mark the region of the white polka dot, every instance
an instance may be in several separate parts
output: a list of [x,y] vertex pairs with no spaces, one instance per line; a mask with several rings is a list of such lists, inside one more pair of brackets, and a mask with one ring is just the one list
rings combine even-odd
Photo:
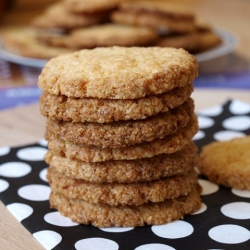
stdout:
[[248,116],[236,116],[225,119],[222,123],[223,127],[229,130],[240,130],[238,131],[249,129],[250,127],[250,117]]
[[40,161],[44,159],[44,156],[47,151],[47,149],[40,147],[29,147],[31,148],[26,148],[20,149],[17,153],[17,157],[18,157],[23,160],[34,161]]
[[42,230],[44,231],[39,231],[35,233],[33,233],[33,235],[40,243],[46,250],[50,250],[52,249],[60,243],[62,239],[62,237],[59,233],[49,230]]
[[233,194],[237,196],[246,198],[250,198],[250,191],[246,190],[243,190],[233,189],[231,190]]
[[212,127],[214,124],[214,120],[208,117],[206,117],[198,116],[198,118],[199,128],[202,129]]
[[235,244],[244,242],[250,239],[250,231],[245,228],[237,225],[227,224],[228,225],[223,225],[217,226],[209,230],[208,234],[210,238],[218,242],[222,243],[231,244]]
[[103,238],[88,238],[80,240],[75,243],[75,248],[78,250],[90,250],[88,249],[102,250],[106,249],[107,250],[117,250],[119,249],[119,245],[115,242],[111,240]]
[[7,208],[18,221],[20,222],[26,218],[28,218],[33,212],[33,208],[28,205],[20,203],[13,203],[6,206]]
[[244,133],[235,131],[221,131],[214,133],[214,135],[213,136],[215,140],[220,141],[225,141],[230,140],[235,138],[244,137],[245,135]]
[[211,108],[210,108],[202,110],[203,111],[197,112],[200,114],[210,116],[217,116],[221,114],[223,110],[222,106],[216,106]]
[[47,172],[47,168],[46,168],[42,170],[41,170],[39,174],[40,179],[46,182],[48,182],[47,177],[46,179]]
[[236,115],[245,114],[250,112],[250,105],[246,103],[236,100],[232,101],[229,107],[230,112]]
[[30,173],[32,168],[31,167],[31,166],[25,163],[19,162],[8,162],[1,165],[0,166],[0,175],[2,176],[14,178],[22,177]]
[[224,204],[226,205],[222,206],[221,211],[225,216],[236,219],[250,219],[250,203],[244,202],[232,202],[234,203]]
[[134,229],[134,227],[110,227],[106,228],[98,228],[101,230],[107,232],[118,233],[130,231]]
[[202,195],[207,195],[217,192],[219,190],[219,186],[218,185],[207,180],[201,179],[198,180],[198,181],[202,188],[201,196]]
[[208,209],[207,208],[206,204],[202,203],[202,204],[199,210],[198,210],[194,213],[191,215],[196,215],[204,212]]
[[140,247],[135,248],[135,250],[174,250],[176,249],[167,245],[155,243],[150,243],[152,244],[147,244],[139,246]]
[[10,147],[6,146],[7,147],[0,147],[0,156],[2,156],[7,155],[10,151]]
[[193,229],[192,225],[184,221],[179,220],[163,225],[155,225],[151,228],[154,234],[155,234],[160,237],[165,238],[172,239],[176,239],[186,237],[192,234],[194,229]]
[[0,193],[5,191],[7,188],[8,190],[9,184],[7,181],[0,179]]
[[18,195],[25,199],[35,201],[43,201],[48,200],[50,192],[50,187],[44,185],[34,184],[30,184],[32,185],[27,185],[22,187],[18,189]]
[[73,222],[67,217],[62,216],[59,212],[55,211],[57,212],[52,212],[45,215],[44,218],[45,221],[50,224],[63,227],[70,227],[80,225],[77,223]]
[[203,131],[199,130],[195,135],[193,138],[194,141],[197,140],[203,139],[205,137],[205,133]]
[[48,145],[48,141],[44,139],[42,139],[38,141],[38,145],[39,144],[42,146],[46,147]]

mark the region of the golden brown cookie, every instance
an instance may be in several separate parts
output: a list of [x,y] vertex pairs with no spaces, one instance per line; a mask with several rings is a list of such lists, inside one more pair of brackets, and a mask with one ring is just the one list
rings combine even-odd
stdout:
[[65,7],[69,10],[73,12],[80,13],[92,13],[105,11],[110,10],[112,10],[117,7],[117,4],[122,0],[83,0],[85,1],[79,0],[63,0],[63,3]]
[[73,48],[83,49],[84,48],[106,47],[109,46],[127,46],[125,47],[134,46],[141,46],[152,45],[154,41],[158,38],[158,34],[154,31],[148,28],[144,27],[136,27],[124,25],[109,23],[110,24],[97,25],[89,27],[76,29],[71,32],[70,36],[72,44],[71,44]]
[[112,206],[105,204],[95,204],[86,202],[80,199],[70,199],[60,194],[52,192],[50,196],[50,207],[58,210],[62,215],[70,217],[71,220],[82,224],[91,224],[97,227],[109,227],[113,226],[120,227],[134,227],[139,226],[163,224],[183,218],[187,214],[191,214],[197,211],[201,206],[200,191],[200,187],[194,187],[191,192],[186,195],[173,199],[166,200],[159,203],[149,203],[138,206]]
[[217,142],[213,142],[204,146],[200,154],[200,158],[198,162],[198,168],[202,174],[206,176],[211,181],[224,186],[239,189],[245,189],[250,190],[250,160],[249,156],[250,140],[250,136],[246,136],[242,138],[233,139],[229,141]]
[[124,1],[119,5],[119,9],[111,14],[111,18],[113,22],[126,24],[140,26],[144,26],[152,28],[156,30],[167,31],[182,33],[187,33],[193,31],[195,28],[195,19],[194,14],[187,10],[182,7],[161,1]]
[[72,97],[87,97],[117,99],[131,99],[140,98],[148,95],[164,93],[176,87],[180,87],[192,82],[197,75],[198,69],[198,65],[195,57],[182,49],[151,47],[146,48],[142,47],[108,47],[104,48],[99,48],[88,50],[87,49],[59,56],[52,59],[45,65],[39,77],[38,85],[44,91],[57,95],[64,95]]
[[161,37],[156,41],[155,46],[163,47],[167,47],[182,48],[190,52],[192,52],[198,49],[199,36],[198,36],[197,32],[188,32],[190,33],[182,34],[170,34]]
[[77,144],[83,144],[92,145],[103,148],[107,147],[116,148],[124,147],[145,142],[149,142],[154,140],[163,138],[168,135],[176,132],[178,128],[185,127],[188,123],[194,112],[194,105],[193,101],[190,97],[185,103],[167,112],[158,114],[141,120],[118,121],[110,123],[104,123],[106,124],[83,122],[85,123],[77,123],[67,122],[50,119],[47,120],[46,127],[46,133],[49,138],[54,135],[65,141],[70,141]]
[[93,146],[89,146],[82,144],[75,144],[69,141],[64,141],[57,138],[53,136],[47,137],[49,136],[44,137],[49,141],[48,146],[52,153],[67,157],[69,159],[78,160],[88,162],[98,162],[110,160],[131,160],[143,158],[152,157],[163,153],[168,154],[176,152],[186,146],[198,131],[198,125],[197,118],[194,114],[191,120],[186,127],[178,129],[176,133],[169,135],[162,139],[158,139],[151,142],[143,143],[121,148],[101,148]]
[[43,44],[40,44],[36,39],[34,31],[34,30],[31,29],[22,27],[24,28],[13,29],[2,31],[0,35],[1,36],[1,40],[2,46],[6,51],[19,55],[27,57],[35,58],[40,59],[49,59],[58,55],[61,54],[72,52],[75,50],[73,49],[56,47],[52,46],[48,46]]
[[59,2],[49,6],[43,13],[38,16],[37,16],[32,20],[31,25],[36,28],[48,29],[57,28],[57,29],[70,30],[79,27],[85,27],[96,24],[101,23],[109,19],[109,13],[105,12],[101,13],[90,13],[80,14],[71,12],[64,6],[62,2]]
[[75,98],[62,95],[53,95],[43,91],[40,97],[40,110],[42,115],[48,118],[53,118],[53,119],[76,122],[86,122],[84,121],[93,122],[104,123],[122,120],[129,120],[144,119],[149,116],[155,115],[161,112],[166,112],[184,103],[190,96],[193,91],[193,83],[189,83],[183,87],[179,87],[160,95],[153,95],[137,99],[128,99],[124,100],[114,99],[81,98]]
[[197,175],[194,169],[185,175],[169,177],[149,182],[125,183],[93,183],[82,180],[69,178],[62,175],[56,171],[54,167],[49,167],[47,171],[47,178],[50,186],[53,192],[61,194],[68,198],[79,199],[92,203],[103,203],[111,205],[139,205],[150,202],[161,202],[167,199],[175,198],[181,195],[185,195],[191,191],[193,187],[197,182]]
[[59,155],[54,155],[49,150],[45,157],[45,161],[59,173],[70,178],[76,179],[80,179],[91,182],[96,183],[106,182],[110,183],[115,182],[122,183],[141,182],[152,181],[160,178],[187,174],[195,165],[198,156],[197,153],[197,147],[192,141],[188,145],[178,152],[171,154],[164,154],[154,157],[135,160],[113,161],[106,161],[98,163],[91,163],[79,161],[75,161]]

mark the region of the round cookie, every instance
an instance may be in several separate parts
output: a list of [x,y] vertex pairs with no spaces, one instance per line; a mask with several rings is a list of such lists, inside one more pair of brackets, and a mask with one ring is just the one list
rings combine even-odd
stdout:
[[131,160],[143,158],[152,157],[163,153],[168,154],[176,152],[186,146],[198,131],[198,122],[195,114],[192,118],[186,127],[178,129],[176,133],[169,135],[162,139],[158,139],[151,142],[143,143],[121,148],[101,148],[93,146],[89,146],[82,144],[75,144],[69,141],[63,141],[56,137],[52,136],[45,135],[45,137],[48,141],[48,146],[52,153],[67,157],[68,159],[77,160],[88,162],[98,162],[112,160]]
[[197,181],[197,174],[193,169],[188,173],[186,175],[164,178],[150,182],[127,183],[93,183],[82,180],[69,178],[62,175],[56,171],[53,167],[49,167],[47,171],[47,178],[53,192],[59,193],[68,198],[79,199],[92,203],[103,203],[116,206],[119,205],[139,205],[150,202],[161,202],[167,199],[175,198],[181,195],[185,195],[190,192]]
[[92,13],[105,11],[114,9],[121,0],[83,0],[85,1],[79,0],[63,0],[63,3],[65,7],[69,10],[73,12],[80,13]]
[[118,10],[113,12],[110,19],[114,22],[132,25],[149,27],[155,29],[155,30],[180,33],[187,33],[195,30],[195,18],[193,13],[186,9],[180,6],[164,2],[154,1],[123,1],[119,6]]
[[89,163],[80,161],[76,161],[57,155],[53,155],[49,150],[45,157],[45,161],[59,173],[70,178],[79,179],[95,183],[100,183],[104,182],[111,183],[115,182],[122,183],[143,182],[155,180],[160,178],[187,174],[194,166],[198,157],[197,152],[197,148],[193,142],[191,142],[181,150],[172,154],[163,154],[155,157],[126,161],[106,161],[98,163]]
[[32,20],[31,25],[36,28],[49,29],[56,28],[65,30],[69,30],[80,27],[85,27],[96,24],[101,23],[107,20],[108,18],[108,14],[107,12],[101,13],[93,13],[79,14],[71,12],[60,2],[51,5],[40,15],[36,17]]
[[131,120],[144,119],[149,116],[155,115],[159,113],[168,111],[184,103],[190,96],[193,91],[193,83],[189,83],[182,87],[175,88],[165,93],[158,95],[152,95],[142,98],[129,100],[109,99],[83,98],[75,98],[62,95],[53,95],[43,91],[40,97],[40,112],[44,117],[71,122],[86,122],[84,121],[93,122],[104,123],[122,120]]
[[242,138],[233,139],[229,141],[217,142],[213,142],[203,147],[200,154],[200,158],[198,162],[198,168],[202,174],[206,176],[210,180],[218,184],[237,189],[243,189],[250,190],[250,160],[249,156],[250,140],[250,135]]
[[197,59],[183,49],[150,47],[106,47],[104,48],[97,48],[90,50],[81,50],[74,53],[65,54],[50,60],[43,69],[39,77],[38,84],[42,90],[55,95],[64,95],[72,97],[88,97],[114,99],[134,99],[144,97],[148,95],[164,93],[176,87],[180,87],[192,82],[197,75],[198,71]]
[[70,35],[73,49],[74,48],[82,49],[85,48],[106,47],[111,46],[143,46],[152,45],[154,41],[158,38],[158,34],[151,29],[144,27],[136,27],[132,26],[109,23],[108,24],[98,25],[93,26],[85,28],[81,28],[73,30]]
[[190,118],[194,111],[194,104],[191,98],[183,104],[167,112],[146,118],[147,119],[128,121],[120,121],[102,124],[96,123],[76,123],[60,121],[48,119],[46,126],[46,134],[49,136],[54,135],[65,141],[70,141],[79,144],[83,144],[92,145],[103,148],[107,147],[116,148],[124,147],[145,142],[149,142],[159,138],[163,138],[168,135],[176,132],[178,128],[186,126],[190,119]]
[[51,208],[57,209],[62,215],[70,217],[71,220],[82,224],[91,224],[97,227],[110,227],[114,226],[119,227],[132,227],[150,225],[165,224],[169,222],[183,218],[184,215],[194,213],[201,207],[200,192],[200,187],[194,187],[191,192],[184,196],[173,199],[165,200],[164,202],[156,203],[149,203],[138,206],[110,206],[106,204],[95,204],[86,202],[80,199],[70,199],[63,196],[52,191],[49,199]]
[[44,44],[39,43],[36,38],[36,35],[32,29],[28,28],[18,28],[16,29],[12,28],[14,29],[5,30],[1,32],[1,42],[2,46],[5,50],[15,54],[27,57],[42,59],[49,59],[58,55],[75,51],[74,49],[57,47],[52,46],[48,46]]

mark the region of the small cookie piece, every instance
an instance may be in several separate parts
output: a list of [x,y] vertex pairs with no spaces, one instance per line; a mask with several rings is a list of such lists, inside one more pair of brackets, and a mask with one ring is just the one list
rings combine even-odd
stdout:
[[50,59],[58,55],[75,51],[74,49],[49,46],[42,44],[37,41],[36,36],[33,29],[29,28],[26,28],[22,27],[24,28],[11,29],[2,31],[1,34],[1,42],[2,46],[6,51],[19,55],[26,57],[28,57],[40,59]]
[[93,183],[82,180],[69,178],[64,176],[57,172],[54,168],[50,166],[47,171],[47,178],[50,186],[53,192],[61,194],[68,198],[79,199],[92,203],[103,203],[116,206],[119,205],[139,205],[150,202],[161,202],[167,199],[175,198],[181,195],[185,195],[191,191],[193,187],[197,182],[197,174],[193,169],[185,175],[181,176],[174,176],[150,182],[142,182],[125,184],[123,183]]
[[145,142],[149,142],[159,138],[163,138],[168,135],[176,132],[178,128],[185,127],[188,123],[194,111],[194,105],[193,101],[190,97],[185,103],[164,113],[159,114],[140,120],[119,121],[115,122],[102,124],[96,123],[76,123],[60,121],[48,119],[46,125],[46,133],[49,138],[52,134],[65,141],[70,141],[77,144],[83,144],[92,145],[103,148],[107,147],[116,148],[124,147]]
[[111,46],[124,46],[128,47],[133,46],[144,46],[152,44],[158,38],[158,34],[154,31],[148,28],[144,27],[137,27],[108,23],[110,24],[97,25],[85,28],[75,29],[71,32],[70,36],[73,48],[83,49],[84,48],[106,47]]
[[43,69],[39,77],[38,84],[42,90],[55,95],[65,95],[71,97],[86,97],[115,99],[134,99],[144,97],[148,95],[164,93],[176,87],[184,86],[194,80],[198,73],[198,66],[197,61],[194,56],[182,49],[151,47],[107,47],[105,48],[97,48],[90,50],[81,50],[74,53],[65,54],[50,60]]
[[95,183],[100,183],[104,182],[111,183],[115,182],[122,183],[143,182],[156,180],[160,178],[187,174],[193,168],[196,163],[198,155],[197,153],[198,149],[194,143],[190,142],[188,145],[178,152],[171,154],[164,154],[154,157],[135,160],[113,161],[106,161],[98,163],[90,163],[79,161],[75,161],[59,155],[54,155],[49,150],[45,156],[45,161],[59,173],[70,178],[83,180]]
[[118,10],[113,12],[111,15],[111,19],[113,22],[126,24],[138,26],[143,26],[152,28],[156,30],[163,31],[167,31],[179,33],[187,33],[193,31],[195,28],[195,18],[194,14],[187,10],[177,5],[170,4],[162,1],[123,1],[119,6]]
[[206,176],[210,180],[218,184],[237,189],[243,189],[250,190],[250,160],[249,156],[250,140],[250,136],[245,137],[233,139],[229,141],[217,142],[213,142],[204,146],[201,151],[200,158],[198,162],[198,168],[202,174]]
[[50,5],[45,11],[45,12],[40,15],[36,17],[31,21],[31,25],[36,28],[45,29],[50,29],[54,28],[66,30],[69,30],[80,27],[85,27],[96,24],[101,23],[108,20],[109,16],[109,13],[105,12],[101,13],[93,13],[79,14],[71,12],[70,12],[61,2]]
[[183,87],[175,88],[163,94],[157,95],[152,95],[142,98],[129,100],[109,99],[83,98],[75,98],[62,95],[53,95],[43,91],[40,96],[40,112],[44,117],[71,122],[93,122],[104,123],[123,120],[131,120],[144,119],[149,116],[155,115],[161,112],[166,112],[184,103],[189,98],[193,91],[193,83],[189,83]]
[[64,141],[54,136],[49,137],[45,135],[45,137],[48,141],[48,146],[52,153],[57,155],[66,156],[68,159],[77,160],[88,162],[98,162],[110,160],[131,160],[150,157],[164,153],[167,154],[173,153],[184,148],[198,131],[198,123],[196,115],[193,115],[192,118],[186,127],[178,129],[176,133],[169,135],[162,139],[158,139],[151,142],[144,143],[138,144],[131,146],[119,148],[102,148],[80,144],[75,144],[69,141]]
[[57,209],[63,215],[69,217],[72,221],[83,224],[91,224],[97,227],[110,227],[114,226],[119,227],[132,227],[150,225],[165,224],[169,222],[183,218],[184,215],[196,212],[201,206],[200,191],[200,187],[198,186],[193,188],[191,192],[184,196],[173,199],[166,200],[159,203],[149,203],[138,206],[112,206],[105,204],[95,204],[86,202],[80,199],[69,199],[62,195],[52,191],[49,199],[51,208]]
[[79,0],[64,0],[62,1],[65,7],[72,12],[79,13],[93,13],[105,11],[110,10],[112,10],[117,7],[117,4],[122,0],[83,0],[85,1]]

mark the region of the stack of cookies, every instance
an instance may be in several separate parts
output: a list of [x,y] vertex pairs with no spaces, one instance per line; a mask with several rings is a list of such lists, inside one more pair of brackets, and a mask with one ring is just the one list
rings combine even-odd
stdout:
[[186,214],[190,214],[201,208],[200,191],[194,167],[197,159],[197,149],[191,138],[198,132],[197,118],[194,113],[194,104],[190,96],[193,90],[193,81],[197,74],[197,63],[194,57],[184,50],[171,48],[111,47],[87,50],[61,55],[50,60],[43,69],[38,84],[43,91],[40,100],[40,111],[47,119],[45,137],[48,141],[48,152],[44,158],[49,165],[47,176],[51,189],[50,206],[78,223],[89,224],[100,227],[119,226],[139,226],[166,223],[181,218]]

